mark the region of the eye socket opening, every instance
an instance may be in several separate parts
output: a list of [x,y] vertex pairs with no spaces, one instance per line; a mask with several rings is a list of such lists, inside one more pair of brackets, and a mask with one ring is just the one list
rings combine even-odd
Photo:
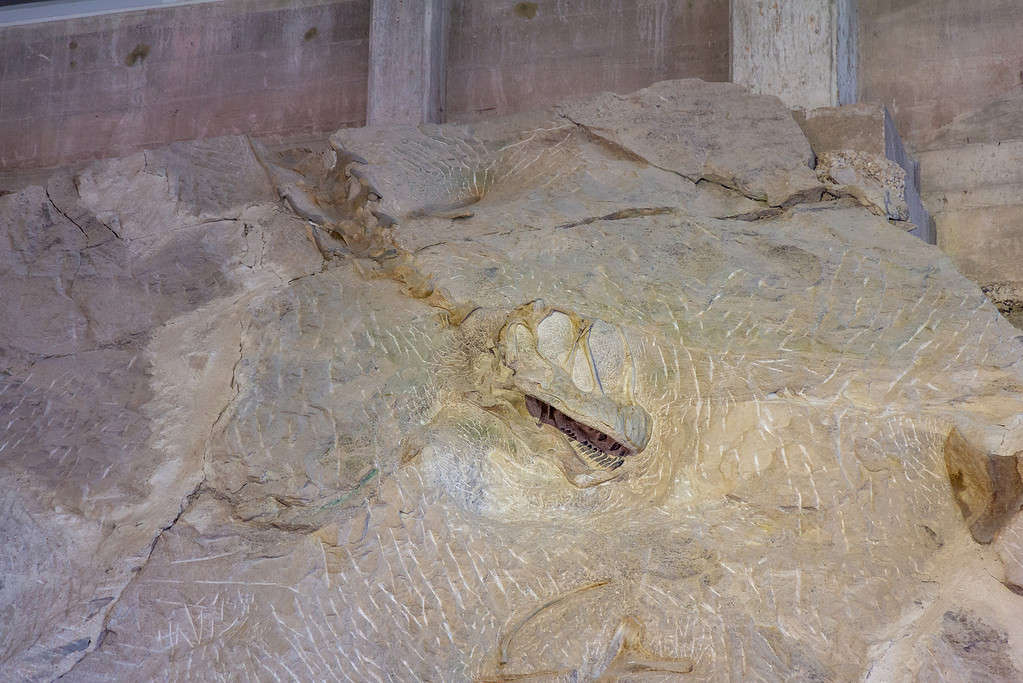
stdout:
[[530,415],[539,421],[538,423],[552,425],[571,439],[589,448],[614,458],[623,458],[632,455],[630,449],[617,441],[609,435],[597,429],[568,416],[553,406],[531,395],[526,395],[525,402]]

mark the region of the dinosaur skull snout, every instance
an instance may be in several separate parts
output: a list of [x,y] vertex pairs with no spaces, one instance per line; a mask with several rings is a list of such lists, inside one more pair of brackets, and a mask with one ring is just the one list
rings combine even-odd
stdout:
[[502,362],[513,371],[512,382],[525,396],[528,410],[538,422],[554,426],[566,435],[576,453],[592,466],[602,469],[615,469],[623,463],[625,458],[643,450],[649,441],[652,421],[649,414],[634,401],[635,368],[625,338],[618,328],[601,320],[590,320],[545,306],[539,301],[521,307],[515,311],[501,333]]

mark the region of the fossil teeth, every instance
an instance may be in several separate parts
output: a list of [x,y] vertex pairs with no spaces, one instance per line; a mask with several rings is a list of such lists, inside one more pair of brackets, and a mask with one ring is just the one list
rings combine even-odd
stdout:
[[528,410],[538,422],[538,426],[545,424],[552,425],[566,436],[573,451],[581,460],[594,469],[614,470],[624,463],[623,456],[629,455],[630,451],[604,433],[568,418],[552,406],[527,395],[526,402]]
[[572,440],[570,444],[576,454],[586,463],[594,469],[613,470],[621,466],[624,462],[624,460],[603,452],[587,442]]

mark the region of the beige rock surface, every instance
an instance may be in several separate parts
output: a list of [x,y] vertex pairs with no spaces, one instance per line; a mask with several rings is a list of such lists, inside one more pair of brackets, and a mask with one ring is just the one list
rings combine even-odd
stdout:
[[831,151],[851,149],[878,157],[885,157],[890,140],[889,132],[885,128],[885,109],[882,105],[862,102],[834,107],[821,107],[810,109],[793,109],[793,116],[808,139],[815,154]]
[[693,181],[704,179],[733,188],[754,199],[767,201],[771,206],[782,206],[820,196],[820,186],[811,172],[813,154],[809,144],[787,110],[775,97],[749,94],[744,88],[731,84],[688,80],[661,82],[625,97],[608,93],[561,107],[561,115],[583,127],[587,132],[611,143],[653,165],[676,173]]
[[1011,522],[1005,526],[999,535],[994,547],[998,553],[1005,567],[1005,581],[1007,586],[1018,594],[1023,594],[1023,514],[1017,513]]
[[975,453],[1003,457],[1023,450],[1023,339],[944,255],[851,202],[802,202],[821,187],[805,163],[806,141],[778,102],[689,81],[661,84],[628,98],[600,97],[545,113],[459,126],[340,131],[326,149],[270,150],[231,138],[94,165],[57,189],[35,187],[0,199],[5,234],[3,282],[19,295],[4,298],[3,357],[0,532],[4,537],[0,668],[9,677],[81,680],[341,679],[346,680],[849,680],[1018,679],[1023,671],[1023,598],[1011,590],[1010,514],[988,547],[973,540],[946,465],[953,431]]
[[264,173],[262,197],[251,171],[262,173],[243,139],[223,139],[185,145],[94,166],[76,177],[58,175],[47,184],[1,198],[0,220],[6,238],[0,259],[5,294],[2,298],[0,404],[5,430],[2,438],[3,516],[3,677],[49,679],[67,668],[98,642],[107,613],[137,569],[144,564],[157,534],[180,513],[183,500],[203,480],[202,461],[210,429],[230,394],[231,369],[237,359],[237,313],[231,308],[252,288],[319,269],[320,255],[293,235],[300,222],[274,205]]

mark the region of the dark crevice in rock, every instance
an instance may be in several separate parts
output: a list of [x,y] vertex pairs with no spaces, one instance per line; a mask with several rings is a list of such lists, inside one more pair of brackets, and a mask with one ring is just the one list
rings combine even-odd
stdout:
[[77,349],[71,352],[58,354],[49,354],[37,356],[31,361],[31,366],[42,361],[65,358],[81,354],[99,351],[116,350],[124,350],[136,348],[138,343],[146,340],[150,334],[150,331],[146,331],[131,333],[125,336],[101,344]]
[[[565,114],[561,114],[561,116],[584,131],[590,139],[613,152],[616,156],[646,165],[680,177],[696,184],[702,180],[733,190],[741,192],[738,188],[729,187],[709,178],[696,177],[685,174],[673,169],[667,168],[654,163],[648,159],[600,134],[589,126],[574,120]],[[763,201],[758,197],[748,197],[756,201]]]
[[[817,206],[819,208],[845,208],[850,205],[843,200],[847,197],[824,192],[818,200],[815,196],[797,195],[793,197],[783,205],[775,207],[769,206],[761,210],[716,217],[719,219],[752,222],[771,219],[790,214],[797,207]],[[701,183],[706,181],[701,179]],[[833,207],[828,205],[833,203]]]
[[[436,242],[419,247],[415,250],[414,254],[418,254],[429,249],[437,247],[442,246],[449,243],[449,241],[445,240]],[[469,241],[468,239],[464,241]]]
[[[88,240],[89,237],[88,232],[82,224],[74,219],[63,209],[55,202],[50,192],[49,187],[45,187],[44,190],[46,194],[48,201],[59,214],[74,225]],[[98,219],[97,217],[90,215],[88,218],[106,229],[116,240],[122,240],[122,236],[108,224]],[[77,178],[72,178],[72,185],[77,195],[79,192]],[[100,246],[107,242],[100,242],[102,243],[88,245],[82,249]]]
[[197,223],[182,226],[177,229],[182,230],[205,226],[210,224],[222,222],[237,222],[241,220],[239,217],[217,217],[215,218],[205,219]]
[[719,219],[726,220],[748,221],[749,222],[774,218],[781,215],[787,211],[779,207],[771,207],[758,211],[749,212],[718,217]]
[[[588,225],[601,221],[611,221],[655,215],[665,215],[677,213],[677,209],[673,207],[633,207],[613,212],[605,215],[588,217],[575,221],[554,226],[556,230],[573,228]],[[416,248],[413,254],[415,255],[433,248],[459,242],[474,242],[486,237],[507,236],[516,233],[540,231],[544,229],[531,226],[519,226],[514,229],[489,232],[479,234],[469,237],[438,241]]]
[[54,201],[51,196],[48,188],[45,188],[45,192],[48,200],[52,207],[63,217],[71,223],[81,232],[83,236],[88,237],[86,230],[81,225],[62,210]]
[[602,135],[585,124],[581,123],[562,113],[562,117],[586,132],[589,138],[606,149],[610,150],[617,156],[638,162],[680,177],[697,185],[703,183],[711,184],[739,194],[747,199],[760,203],[766,208],[760,212],[753,212],[720,218],[741,220],[755,220],[774,217],[796,205],[821,201],[821,195],[825,188],[822,186],[794,194],[779,205],[770,205],[765,195],[752,193],[725,178],[711,175],[690,175],[656,164],[641,155]]
[[[737,192],[748,199],[768,205],[764,197],[753,195],[736,186],[721,179],[707,176],[699,176],[689,175],[657,164],[629,149],[607,138],[587,125],[577,122],[570,117],[562,113],[561,116],[586,132],[591,139],[620,156],[680,177],[695,184],[704,183],[712,184],[728,190]],[[811,200],[796,198],[796,202],[791,199],[786,202],[786,206]]]
[[579,220],[564,224],[555,226],[555,229],[566,229],[590,224],[599,221],[607,221],[622,220],[632,218],[648,216],[670,214],[675,212],[674,207],[639,207],[619,210],[602,216],[597,216],[587,217]]
[[324,266],[324,269],[318,272],[313,272],[298,276],[289,280],[285,283],[290,285],[290,284],[314,277],[321,274],[327,270]]
[[97,218],[96,220],[113,235],[116,239],[121,240],[123,239],[120,234],[111,227],[111,226]]

